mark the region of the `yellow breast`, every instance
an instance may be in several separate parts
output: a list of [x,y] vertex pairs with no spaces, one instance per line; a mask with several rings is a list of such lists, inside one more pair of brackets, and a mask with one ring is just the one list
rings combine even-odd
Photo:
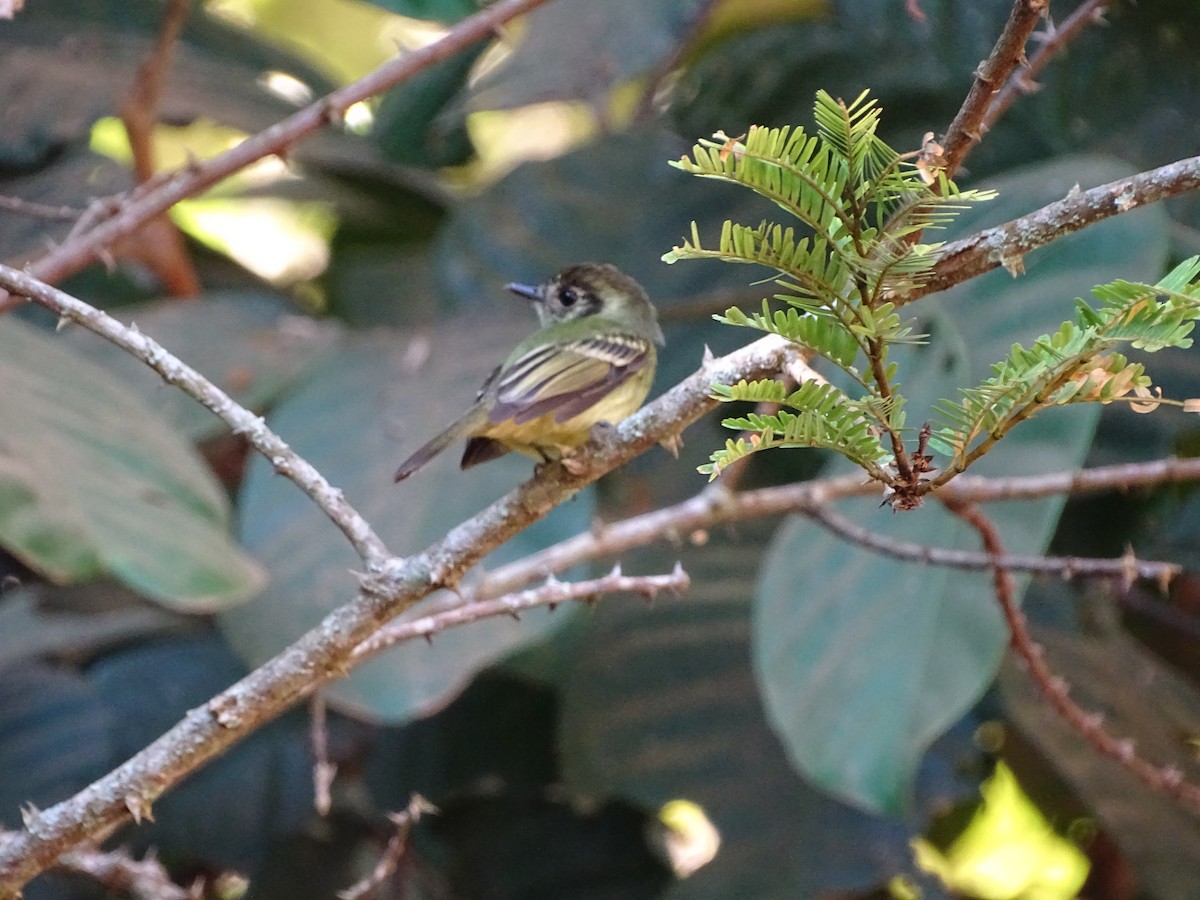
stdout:
[[647,397],[653,378],[653,366],[649,366],[634,375],[579,414],[562,422],[556,422],[552,413],[519,424],[510,418],[497,422],[488,422],[473,434],[495,439],[511,450],[539,459],[545,456],[545,452],[564,451],[577,447],[586,441],[593,426],[601,422],[616,424],[635,412]]

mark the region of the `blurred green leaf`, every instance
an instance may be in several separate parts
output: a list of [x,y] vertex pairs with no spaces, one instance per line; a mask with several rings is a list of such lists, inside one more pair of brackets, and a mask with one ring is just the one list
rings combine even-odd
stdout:
[[507,109],[550,100],[581,100],[599,103],[615,85],[644,74],[671,56],[704,6],[703,0],[660,0],[651,4],[640,0],[609,0],[603,4],[587,0],[557,0],[533,10],[526,18],[527,29],[509,59],[477,84],[467,102],[471,110]]
[[[114,115],[132,83],[138,66],[148,57],[160,28],[165,5],[155,0],[132,0],[118,5],[98,0],[47,0],[29,6],[0,30],[0,107],[5,109],[5,127],[0,136],[0,164],[15,167],[31,167],[64,145],[85,140],[92,123],[101,116]],[[258,40],[250,33],[228,26],[196,8],[188,17],[159,108],[160,119],[167,123],[188,122],[203,115],[248,131],[256,131],[287,115],[296,107],[265,89],[259,77],[270,71],[284,72],[318,95],[332,89],[329,82],[295,56]]]
[[[231,291],[210,293],[197,300],[168,300],[121,308],[113,315],[127,323],[131,323],[202,373],[244,407],[263,410],[334,348],[340,337],[336,324],[296,314],[284,298],[262,292]],[[79,355],[92,360],[126,382],[162,418],[195,442],[227,432],[228,427],[216,416],[182,392],[166,386],[156,374],[126,352],[87,333],[75,331],[66,336]]]
[[[531,474],[532,460],[511,456],[466,472],[456,471],[461,447],[455,447],[401,485],[393,485],[392,476],[399,462],[469,406],[480,383],[536,323],[527,308],[502,305],[492,321],[457,322],[426,333],[379,332],[353,340],[272,413],[268,421],[348,496],[397,554],[419,551]],[[266,461],[254,460],[242,489],[240,535],[272,571],[272,584],[256,603],[221,617],[222,628],[237,651],[255,665],[275,653],[354,593],[350,572],[359,562],[342,535],[291,485],[277,478]],[[570,614],[566,608],[553,613],[543,609],[524,614],[520,620],[493,619],[453,629],[432,641],[406,643],[356,669],[349,679],[335,684],[329,694],[348,708],[394,722],[432,711],[460,691],[477,669],[548,633]],[[590,526],[593,505],[586,492],[522,533],[490,557],[487,566],[522,556]],[[418,617],[449,596],[442,591],[411,610],[407,617]],[[501,296],[499,305],[517,302]]]
[[[678,242],[696,219],[701,230],[718,230],[725,217],[756,220],[774,208],[767,202],[744,191],[690,177],[665,164],[688,149],[683,140],[662,130],[608,135],[598,142],[549,161],[526,163],[484,191],[456,205],[437,238],[435,260],[451,301],[459,308],[477,310],[490,307],[492,291],[509,280],[535,282],[568,265],[587,260],[610,261],[643,284],[662,313],[714,291],[735,288],[745,293],[746,270],[716,262],[669,266],[660,261],[664,248]],[[730,304],[724,300],[691,316],[707,322],[709,312],[723,312]],[[711,333],[720,335],[729,329],[713,327]]]
[[473,148],[467,133],[463,109],[447,110],[447,104],[464,88],[473,65],[486,48],[486,44],[477,44],[421,72],[386,93],[376,112],[371,136],[389,160],[403,164],[432,168],[465,164],[472,154]]
[[81,659],[88,658],[109,647],[195,627],[198,619],[172,612],[148,601],[110,580],[62,588],[40,584],[7,591],[0,595],[0,668],[46,657]]
[[148,597],[182,611],[211,611],[246,600],[263,586],[263,570],[233,544],[226,530],[230,513],[225,495],[194,450],[147,408],[143,402],[103,369],[72,354],[59,342],[7,316],[0,324],[0,471],[0,539],[10,552],[48,579],[62,584],[109,574]]
[[398,14],[414,18],[441,22],[450,24],[477,12],[484,4],[479,0],[366,0],[371,4]]
[[[976,700],[993,678],[1008,639],[986,575],[895,563],[857,548],[797,517],[777,537],[761,577],[756,603],[755,662],[770,717],[798,768],[820,786],[867,809],[895,811],[905,807],[918,762],[932,740]],[[913,423],[937,396],[952,397],[957,386],[974,384],[1016,342],[1053,330],[1072,313],[1072,301],[1096,284],[1119,277],[1157,280],[1167,249],[1166,221],[1160,208],[1114,218],[1027,257],[1027,276],[1015,280],[1001,269],[921,303],[921,309],[936,304],[936,317],[921,324],[932,335],[930,345],[894,354]],[[992,475],[1026,475],[1078,466],[1088,449],[1099,407],[1048,412],[1018,427],[975,471]],[[1075,184],[1090,186],[1120,177],[1128,168],[1107,160],[1081,157],[1021,170],[993,183],[1001,199],[963,214],[955,230],[961,234],[1011,218],[1064,195]],[[978,548],[977,534],[934,502],[913,513],[894,515],[872,501],[855,505],[853,520],[874,533],[933,546]],[[1011,553],[1042,553],[1052,534],[1064,500],[1054,498],[991,506],[988,511]]]

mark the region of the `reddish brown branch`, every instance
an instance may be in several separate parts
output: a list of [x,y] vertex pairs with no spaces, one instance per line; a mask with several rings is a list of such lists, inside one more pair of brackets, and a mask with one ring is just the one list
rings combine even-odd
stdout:
[[[295,143],[332,122],[340,122],[347,109],[355,103],[377,95],[472,44],[490,37],[502,24],[545,3],[548,0],[499,0],[454,26],[443,38],[388,62],[357,81],[335,91],[219,155],[189,165],[145,191],[135,191],[130,201],[113,217],[68,241],[28,266],[27,271],[43,282],[55,282],[95,261],[118,240],[134,232],[154,216],[266,156],[285,153]],[[0,296],[0,314],[20,302],[17,298]]]
[[975,79],[961,108],[951,124],[943,142],[943,155],[947,177],[952,177],[973,146],[982,139],[985,117],[997,93],[1004,85],[1018,65],[1026,65],[1025,47],[1039,20],[1044,16],[1049,0],[1016,0],[1008,20],[989,57],[980,64],[975,73]]
[[[135,176],[142,185],[155,177],[156,165],[154,144],[159,105],[176,47],[190,7],[190,0],[168,0],[157,41],[150,54],[138,69],[128,94],[119,109],[129,141]],[[152,216],[136,233],[113,248],[115,256],[136,259],[156,274],[170,296],[191,297],[201,293],[201,285],[181,233],[164,211]]]
[[438,809],[418,794],[414,794],[405,810],[398,813],[391,813],[388,818],[394,826],[395,830],[382,855],[369,875],[353,885],[337,893],[338,900],[360,900],[372,896],[376,889],[392,876],[406,851],[412,826],[418,821],[423,814],[436,814]]
[[1087,27],[1104,21],[1104,13],[1112,0],[1085,0],[1059,27],[1052,27],[1042,44],[1023,70],[1014,73],[986,111],[981,124],[982,130],[987,131],[1001,118],[1019,97],[1030,94],[1038,88],[1034,81],[1054,56],[1059,53]]
[[1127,583],[1137,579],[1156,581],[1164,587],[1183,571],[1182,566],[1172,563],[1139,560],[1131,554],[1115,559],[1068,557],[994,555],[985,553],[937,547],[898,540],[866,529],[826,505],[815,504],[801,513],[838,536],[872,551],[893,559],[958,569],[977,570],[999,567],[1011,572],[1017,571],[1056,575],[1064,579],[1079,577],[1117,577]]
[[[1184,780],[1183,773],[1175,766],[1157,766],[1138,756],[1131,740],[1118,740],[1105,730],[1100,716],[1084,710],[1071,699],[1068,684],[1049,670],[1043,658],[1044,649],[1035,643],[1029,633],[1025,616],[1017,605],[1011,572],[1000,566],[992,566],[995,594],[1010,629],[1011,644],[1038,688],[1064,719],[1082,735],[1101,754],[1115,761],[1149,787],[1172,796],[1188,808],[1200,812],[1200,786]],[[985,550],[998,559],[1005,555],[1002,541],[994,525],[975,503],[949,502],[946,507],[978,530]]]

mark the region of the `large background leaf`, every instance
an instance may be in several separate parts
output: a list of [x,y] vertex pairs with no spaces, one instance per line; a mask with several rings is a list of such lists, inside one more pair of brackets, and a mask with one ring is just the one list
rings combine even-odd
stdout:
[[180,609],[210,611],[247,599],[263,587],[264,575],[260,566],[235,547],[226,531],[230,510],[221,489],[194,451],[124,386],[94,364],[79,359],[51,337],[10,318],[0,321],[0,423],[0,510],[0,538],[11,552],[49,579],[64,583],[109,574],[147,596]]
[[[918,762],[930,742],[978,698],[995,674],[1007,637],[985,573],[970,574],[884,560],[798,518],[778,535],[761,576],[755,612],[755,662],[769,714],[798,769],[827,789],[869,809],[898,810],[905,806]],[[953,397],[956,386],[979,383],[1014,342],[1030,343],[1071,316],[1072,301],[1095,285],[1118,277],[1155,281],[1166,255],[1166,220],[1159,209],[1113,219],[1026,259],[1028,274],[1015,280],[1002,269],[921,303],[936,306],[936,317],[924,320],[932,335],[930,347],[897,357],[911,424],[917,425],[937,397]],[[974,471],[1018,475],[1069,468],[1086,454],[1099,408],[1048,411],[1019,427]],[[956,228],[961,232],[1006,220],[1064,195],[1074,185],[1091,186],[1117,178],[1127,170],[1107,160],[1078,158],[1024,170],[994,182],[1001,199],[964,215]],[[893,516],[870,501],[852,506],[854,521],[876,533],[937,546],[979,547],[976,533],[933,501],[914,513]],[[1041,553],[1055,530],[1062,498],[1001,504],[988,509],[1011,553]],[[919,375],[906,374],[905,364],[918,366]]]
[[[236,291],[210,294],[191,302],[161,301],[122,308],[113,314],[123,322],[132,323],[207,377],[242,405],[261,411],[335,346],[340,332],[333,322],[321,322],[296,314],[283,297],[262,292]],[[78,354],[96,362],[123,379],[154,410],[180,432],[197,442],[227,432],[229,426],[186,394],[163,383],[158,376],[126,352],[85,332],[73,331],[66,337]]]
[[572,99],[598,101],[612,86],[645,73],[669,55],[704,5],[700,0],[666,0],[649,4],[636,0],[611,0],[600,5],[589,0],[556,0],[531,12],[526,18],[527,29],[508,61],[476,86],[469,101],[472,109],[503,109],[551,100]]

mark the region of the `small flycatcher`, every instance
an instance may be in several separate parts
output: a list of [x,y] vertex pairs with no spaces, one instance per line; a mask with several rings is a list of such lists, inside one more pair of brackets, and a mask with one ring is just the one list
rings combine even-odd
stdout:
[[395,481],[407,478],[460,437],[467,439],[460,466],[463,470],[515,451],[543,461],[559,457],[587,441],[592,426],[602,422],[616,424],[637,410],[649,391],[656,367],[656,345],[664,342],[654,309],[641,285],[610,264],[579,264],[563,271],[539,286],[508,284],[508,290],[533,302],[542,328],[520,343],[505,362],[485,381],[472,408],[405,461],[396,472]]

